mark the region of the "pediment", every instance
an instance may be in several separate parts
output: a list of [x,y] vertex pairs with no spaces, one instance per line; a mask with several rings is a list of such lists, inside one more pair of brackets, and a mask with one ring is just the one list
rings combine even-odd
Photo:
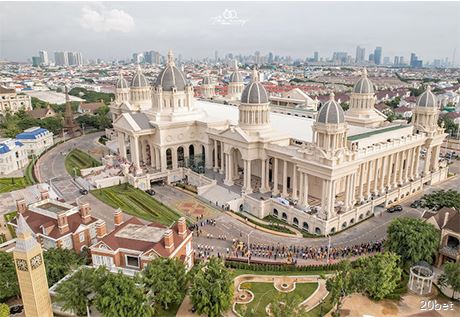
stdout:
[[225,138],[241,142],[248,142],[250,141],[248,136],[241,128],[234,126],[231,127],[219,133],[219,135]]

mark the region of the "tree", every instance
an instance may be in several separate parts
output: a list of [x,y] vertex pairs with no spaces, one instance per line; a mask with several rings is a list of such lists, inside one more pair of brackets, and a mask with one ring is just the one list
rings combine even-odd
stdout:
[[177,259],[157,258],[147,265],[142,274],[142,282],[151,295],[152,301],[162,306],[167,310],[170,304],[179,304],[183,299],[186,286],[186,272],[185,265]]
[[387,230],[386,250],[393,252],[400,256],[403,266],[408,267],[419,261],[423,260],[432,263],[434,255],[435,255],[439,245],[440,235],[434,226],[419,219],[405,217],[394,219],[390,224]]
[[402,270],[398,267],[399,256],[389,252],[385,252],[371,256],[359,258],[355,263],[356,267],[353,273],[353,277],[355,280],[356,289],[360,292],[375,300],[380,300],[389,294],[391,294],[398,285],[398,283],[401,279]]
[[456,292],[460,292],[460,262],[452,263],[454,262],[449,262],[444,265],[444,271],[441,275],[438,281],[441,286],[444,287],[448,287],[452,288],[452,298],[455,298],[455,294]]
[[10,310],[8,305],[4,303],[1,303],[0,306],[0,317],[9,317],[10,315]]
[[118,317],[148,317],[153,316],[153,308],[148,303],[148,299],[146,294],[144,294],[143,289],[137,286],[134,279],[125,275],[121,272],[117,274],[106,274],[105,279],[101,285],[97,287],[97,293],[95,299],[95,305],[99,312],[105,316]]
[[79,255],[73,250],[58,248],[51,248],[44,252],[44,258],[49,286],[53,285],[72,271],[81,265],[85,263],[85,259]]
[[430,209],[439,210],[444,207],[457,209],[455,210],[460,211],[460,194],[458,191],[451,189],[447,191],[441,190],[433,192],[434,193],[423,195],[423,206]]
[[332,304],[335,306],[335,314],[333,315],[339,316],[341,307],[343,303],[343,299],[347,296],[353,293],[355,289],[353,282],[354,281],[352,269],[350,263],[347,261],[342,261],[339,266],[338,270],[334,276],[327,279],[326,284],[326,289],[330,292]]
[[229,272],[225,267],[223,261],[213,256],[207,263],[201,264],[194,278],[192,286],[190,291],[192,303],[197,310],[198,314],[206,314],[211,317],[215,317],[219,316],[230,307],[233,296],[233,281]]
[[13,258],[12,254],[4,252],[0,252],[0,301],[4,301],[9,298],[20,295],[19,285],[16,272]]
[[78,316],[87,316],[87,307],[91,307],[93,301],[97,276],[102,277],[103,271],[85,268],[81,268],[74,273],[70,278],[60,283],[56,289],[56,302],[61,303],[63,311],[69,311],[74,313]]

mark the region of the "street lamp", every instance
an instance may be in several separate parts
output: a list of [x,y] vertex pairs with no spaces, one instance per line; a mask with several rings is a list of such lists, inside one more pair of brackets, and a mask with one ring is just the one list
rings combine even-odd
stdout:
[[248,264],[250,264],[250,256],[251,252],[250,247],[250,236],[253,232],[254,234],[254,231],[250,231],[247,236],[247,240],[248,252]]
[[327,256],[327,264],[329,264],[330,251],[331,243],[331,236],[328,234],[326,234],[326,237],[328,237],[328,241]]

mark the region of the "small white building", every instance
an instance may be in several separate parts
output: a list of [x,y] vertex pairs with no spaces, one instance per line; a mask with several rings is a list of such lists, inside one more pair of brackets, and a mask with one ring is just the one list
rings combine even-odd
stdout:
[[32,127],[27,129],[23,132],[16,135],[16,139],[20,141],[24,146],[27,151],[27,155],[39,155],[54,144],[53,133],[44,128],[38,127]]
[[31,97],[23,94],[17,94],[15,89],[11,88],[11,89],[0,86],[0,115],[5,115],[9,110],[12,114],[22,110],[28,111],[32,109]]
[[28,163],[28,159],[27,152],[24,145],[19,141],[11,139],[0,139],[0,175],[6,175],[8,174],[26,167]]

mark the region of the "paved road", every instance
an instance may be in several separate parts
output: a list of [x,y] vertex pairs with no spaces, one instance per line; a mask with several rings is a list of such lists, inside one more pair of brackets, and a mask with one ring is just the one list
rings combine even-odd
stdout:
[[91,194],[83,196],[79,193],[79,187],[68,173],[65,167],[65,156],[72,150],[76,148],[89,153],[94,157],[98,159],[103,156],[104,152],[107,153],[107,149],[96,141],[105,133],[98,132],[89,134],[70,140],[58,145],[54,148],[42,156],[37,163],[39,171],[39,177],[41,182],[51,182],[52,186],[58,190],[66,201],[71,203],[77,200],[80,203],[85,202],[89,202],[91,206],[93,215],[106,221],[108,230],[113,227],[113,208],[101,202]]

